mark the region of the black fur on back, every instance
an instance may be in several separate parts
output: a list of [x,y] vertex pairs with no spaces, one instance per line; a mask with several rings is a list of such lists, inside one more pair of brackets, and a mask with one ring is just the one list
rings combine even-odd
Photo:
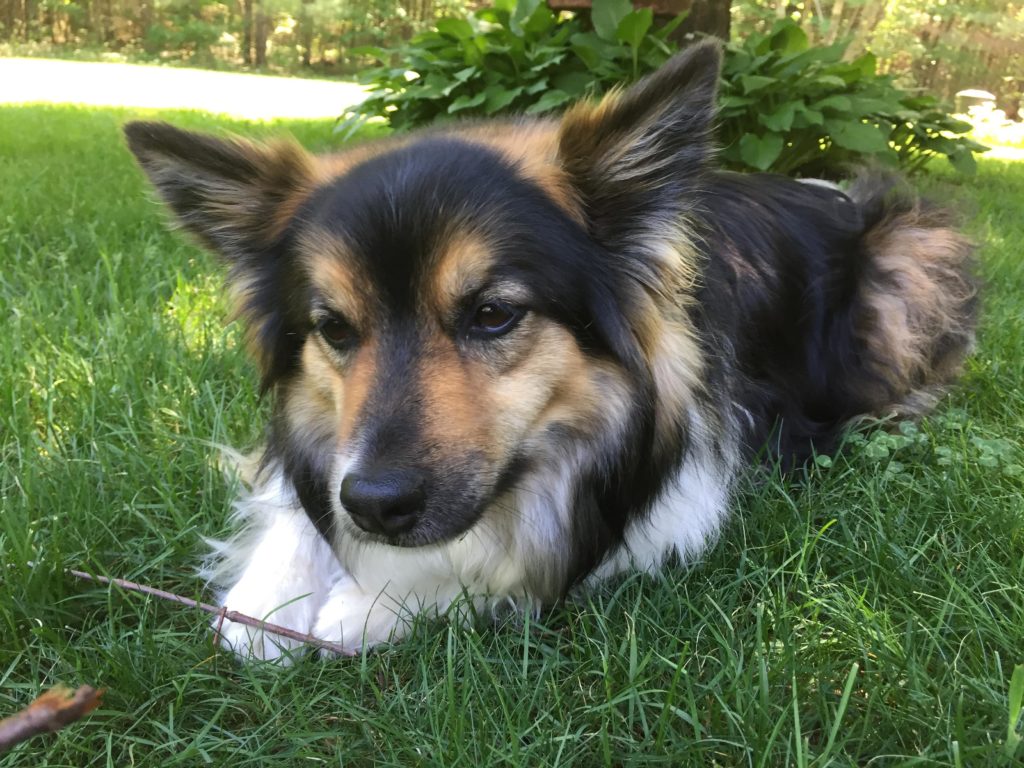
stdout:
[[[880,267],[866,243],[872,232],[914,209],[919,203],[892,176],[876,175],[860,178],[847,194],[832,186],[766,174],[748,175],[720,172],[708,177],[700,220],[706,263],[695,320],[703,332],[706,353],[718,363],[713,367],[733,402],[722,405],[740,409],[738,420],[747,454],[766,448],[765,459],[789,467],[804,461],[814,452],[829,452],[835,447],[844,427],[856,416],[875,414],[909,394],[881,373],[890,363],[864,344],[864,334],[875,322],[863,298],[866,285]],[[975,302],[972,297],[956,320],[971,332]],[[971,283],[969,253],[960,265],[964,282]],[[962,359],[963,340],[953,354]]]

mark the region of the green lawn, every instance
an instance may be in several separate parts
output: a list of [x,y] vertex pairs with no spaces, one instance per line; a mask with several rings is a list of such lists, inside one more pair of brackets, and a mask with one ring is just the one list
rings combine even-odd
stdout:
[[[1024,395],[1024,164],[982,160],[978,177],[962,182],[941,170],[922,184],[964,211],[982,248],[987,295],[979,347],[961,388],[921,427],[856,435],[847,454],[785,481],[770,480],[739,495],[732,524],[702,562],[655,579],[635,577],[533,622],[463,629],[440,621],[421,625],[397,647],[328,663],[310,659],[287,669],[239,664],[212,648],[204,614],[71,579],[63,569],[82,568],[199,596],[203,587],[193,570],[204,550],[202,535],[224,535],[230,489],[217,468],[217,442],[250,447],[259,439],[262,410],[235,326],[224,330],[218,270],[211,259],[168,232],[119,139],[119,124],[136,112],[58,107],[0,108],[0,715],[11,713],[57,681],[108,687],[103,707],[86,720],[0,757],[0,766],[255,765],[723,765],[1006,765],[1008,728],[1022,729],[1008,695],[1012,669],[1024,661]],[[265,134],[273,129],[182,113],[169,118],[186,126]],[[306,144],[322,148],[330,143],[330,122],[287,125]]]

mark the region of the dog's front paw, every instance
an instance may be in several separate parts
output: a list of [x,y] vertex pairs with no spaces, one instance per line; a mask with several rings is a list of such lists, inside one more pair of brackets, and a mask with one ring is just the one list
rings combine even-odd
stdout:
[[[412,620],[412,614],[406,606],[383,592],[372,595],[363,591],[350,577],[345,577],[335,584],[316,618],[312,634],[319,639],[340,645],[347,650],[356,651],[364,647],[371,647],[403,636]],[[322,649],[321,654],[327,656],[337,655]]]
[[[223,580],[215,572],[214,577],[230,589],[220,595],[220,604],[228,610],[305,635],[311,632],[314,621],[334,582],[342,572],[340,564],[325,541],[316,530],[305,513],[282,500],[280,491],[268,491],[245,502],[242,507],[252,520],[250,529],[217,547],[215,568],[231,574],[230,581]],[[289,662],[294,654],[304,651],[303,642],[256,626],[250,626],[218,616],[212,622],[221,644],[242,658]]]
[[[273,590],[256,593],[243,581],[227,592],[222,601],[226,609],[272,625],[276,625],[297,633],[308,634],[319,603],[314,594],[287,596]],[[267,629],[248,625],[217,616],[212,623],[221,645],[244,659],[252,659],[288,662],[297,655],[301,655],[305,648],[302,641],[277,634]]]
[[225,619],[222,623],[219,616],[212,625],[222,646],[244,660],[257,660],[277,662],[287,664],[305,652],[305,646],[300,641],[276,634],[270,631]]

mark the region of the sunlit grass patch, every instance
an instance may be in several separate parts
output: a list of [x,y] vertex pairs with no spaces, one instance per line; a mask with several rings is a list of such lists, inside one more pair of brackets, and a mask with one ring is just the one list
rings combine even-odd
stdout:
[[[847,449],[785,479],[769,474],[744,484],[732,522],[702,562],[655,577],[635,575],[532,620],[479,621],[468,627],[419,620],[407,642],[353,660],[303,661],[290,669],[240,665],[212,648],[205,615],[64,577],[63,569],[73,567],[134,579],[196,597],[204,587],[193,571],[205,549],[200,537],[225,534],[231,489],[217,468],[217,443],[246,448],[256,444],[266,412],[236,326],[222,327],[228,313],[216,261],[169,231],[120,140],[119,124],[141,112],[54,107],[0,108],[0,448],[0,716],[14,710],[57,680],[109,687],[103,708],[88,720],[0,757],[0,766],[43,765],[523,765],[1010,765],[1020,760],[1021,683],[1010,689],[1015,667],[1024,663],[1024,481],[1021,477],[1024,383],[1024,164],[981,159],[978,177],[968,181],[942,169],[918,182],[931,197],[954,203],[980,247],[986,292],[979,344],[962,383],[934,416],[918,424],[868,425],[848,438]],[[255,125],[179,112],[169,118],[183,127],[264,135],[286,128],[312,148],[331,146],[332,121]]]
[[74,104],[91,106],[157,109],[196,109],[237,118],[257,120],[290,119],[327,119],[335,117],[364,97],[364,89],[355,83],[336,80],[294,78],[137,64],[0,57],[0,104],[35,103]]

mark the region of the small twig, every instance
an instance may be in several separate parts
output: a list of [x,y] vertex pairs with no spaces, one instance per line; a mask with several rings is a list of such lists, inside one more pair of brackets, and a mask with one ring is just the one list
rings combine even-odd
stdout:
[[245,625],[344,656],[354,656],[355,652],[336,643],[320,639],[307,634],[222,607],[200,602],[183,596],[138,583],[122,579],[89,574],[85,572],[69,569],[68,573],[80,579],[118,586],[123,589],[138,592],[202,610],[208,613],[220,616],[217,633],[225,620]]
[[37,697],[26,709],[0,721],[0,753],[5,752],[17,744],[39,734],[56,731],[87,714],[99,706],[101,697],[106,689],[96,689],[90,686],[82,686],[73,692],[64,686],[56,686]]

